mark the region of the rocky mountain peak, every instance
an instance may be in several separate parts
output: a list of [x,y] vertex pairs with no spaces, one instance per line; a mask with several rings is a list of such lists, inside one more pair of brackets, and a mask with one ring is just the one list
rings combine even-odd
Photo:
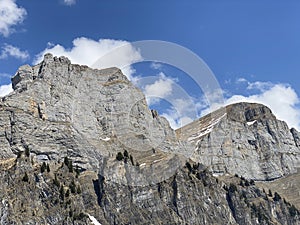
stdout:
[[[148,108],[145,97],[141,91],[132,84],[118,68],[111,68],[100,70],[90,68],[86,66],[72,64],[67,57],[54,57],[50,54],[46,54],[43,61],[36,66],[22,65],[12,79],[14,91],[11,95],[5,97],[1,104],[5,116],[1,117],[5,125],[1,129],[6,135],[0,139],[5,147],[1,156],[17,154],[29,148],[33,156],[40,160],[60,160],[67,156],[79,166],[85,169],[93,168],[99,171],[99,164],[107,165],[107,169],[101,168],[102,172],[111,175],[114,171],[116,154],[125,150],[133,155],[139,164],[143,164],[145,173],[142,177],[151,177],[147,173],[153,173],[152,180],[163,179],[173,174],[178,167],[184,163],[184,156],[192,153],[190,146],[178,141],[167,120]],[[166,172],[157,176],[153,172],[153,167],[159,168],[169,161],[175,161]],[[122,179],[117,182],[128,182],[121,176],[113,179]],[[179,154],[181,159],[175,159]],[[151,170],[147,170],[151,166]]]
[[294,129],[290,130],[286,123],[277,119],[269,108],[263,105],[254,103],[237,103],[218,110],[185,126],[177,131],[181,139],[188,141],[195,146],[195,151],[192,159],[208,166],[216,174],[238,174],[251,179],[260,180],[270,180],[278,178],[291,173],[295,173],[300,166],[299,132]]
[[32,67],[29,65],[25,65],[20,67],[17,72],[12,78],[12,86],[15,91],[25,91],[29,83],[38,78],[43,78],[43,74],[41,72],[42,68],[54,66],[55,63],[57,67],[58,66],[62,66],[63,64],[67,65],[67,66],[71,64],[71,62],[68,58],[63,56],[59,57],[53,57],[53,55],[49,53],[48,53],[44,55],[44,59],[39,65]]
[[242,103],[238,103],[226,106],[227,118],[228,119],[230,119],[234,121],[245,122],[251,122],[257,120],[262,120],[275,119],[275,116],[273,115],[271,110],[266,106],[261,104],[256,103],[252,103],[240,102]]

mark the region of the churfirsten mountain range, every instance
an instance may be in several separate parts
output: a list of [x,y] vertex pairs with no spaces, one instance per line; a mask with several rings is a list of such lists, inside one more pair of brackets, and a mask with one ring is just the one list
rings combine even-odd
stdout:
[[0,191],[0,224],[91,224],[95,219],[101,225],[120,224],[156,224],[196,224],[300,224],[300,205],[299,174],[297,170],[300,166],[300,133],[294,129],[290,129],[284,121],[277,120],[269,108],[263,105],[248,103],[239,103],[222,108],[175,131],[170,126],[167,120],[148,108],[144,94],[130,82],[118,67],[98,70],[84,66],[71,64],[70,60],[65,57],[54,57],[50,54],[46,54],[43,61],[34,67],[26,65],[19,68],[12,80],[14,92],[2,98],[0,102]]

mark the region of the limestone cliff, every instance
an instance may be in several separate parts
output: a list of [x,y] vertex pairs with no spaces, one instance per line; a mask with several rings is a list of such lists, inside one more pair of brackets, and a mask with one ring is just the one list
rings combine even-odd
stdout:
[[[123,152],[126,149],[132,153],[135,158],[141,158],[138,163],[153,164],[158,168],[162,165],[161,160],[172,161],[170,172],[163,173],[153,176],[154,182],[172,175],[175,169],[185,163],[177,157],[174,161],[175,153],[183,155],[187,152],[191,152],[188,145],[184,145],[176,139],[175,133],[170,127],[166,119],[158,116],[153,116],[146,103],[143,93],[129,82],[119,69],[113,68],[102,70],[93,70],[86,66],[74,65],[65,57],[56,58],[47,53],[43,62],[33,67],[26,65],[21,67],[12,79],[14,91],[11,95],[4,98],[0,101],[1,113],[0,143],[2,147],[1,158],[7,158],[29,149],[32,157],[38,161],[49,160],[60,160],[67,156],[83,169],[99,170],[99,164],[112,166],[111,161],[119,151]],[[145,169],[144,174],[148,178],[153,173]],[[110,173],[108,168],[102,172]],[[153,151],[158,153],[153,157]]]

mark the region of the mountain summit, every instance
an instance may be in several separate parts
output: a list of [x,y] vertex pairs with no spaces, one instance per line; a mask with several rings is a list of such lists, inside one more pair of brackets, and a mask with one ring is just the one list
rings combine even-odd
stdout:
[[263,105],[254,103],[237,103],[226,107],[210,114],[176,131],[181,139],[188,141],[195,146],[195,150],[192,159],[208,166],[216,174],[239,174],[249,179],[260,180],[272,180],[286,175],[291,173],[295,173],[300,166],[299,132],[294,129],[290,129],[284,121],[277,120],[269,108]]
[[[2,129],[5,134],[1,141],[3,148],[3,157],[11,156],[19,153],[29,148],[33,157],[39,161],[48,160],[61,160],[66,156],[76,161],[77,165],[85,169],[99,169],[99,163],[116,155],[120,151],[141,152],[146,158],[155,149],[164,159],[171,158],[172,153],[181,152],[185,152],[185,147],[176,138],[175,132],[171,129],[167,120],[155,114],[148,107],[143,93],[137,88],[132,85],[119,69],[113,68],[102,70],[91,69],[86,66],[74,65],[65,57],[54,57],[50,54],[46,54],[42,63],[32,67],[26,65],[21,67],[12,79],[12,83],[14,91],[11,95],[4,98],[1,103],[2,111],[5,115]],[[163,156],[165,152],[171,153],[167,156]],[[142,158],[139,163],[144,163]]]
[[46,54],[43,61],[35,66],[26,65],[19,68],[12,80],[14,92],[2,98],[0,104],[0,143],[1,147],[0,160],[0,199],[0,216],[1,224],[89,224],[97,219],[101,225],[117,224],[299,224],[299,210],[289,202],[292,198],[278,194],[276,188],[267,192],[260,186],[254,183],[258,180],[264,181],[281,178],[296,172],[299,162],[299,134],[295,129],[289,130],[285,122],[277,120],[270,109],[262,105],[243,103],[227,106],[175,131],[169,125],[167,120],[148,108],[143,93],[131,84],[118,67],[101,70],[92,69],[86,66],[72,64],[66,57],[54,57],[50,54]]

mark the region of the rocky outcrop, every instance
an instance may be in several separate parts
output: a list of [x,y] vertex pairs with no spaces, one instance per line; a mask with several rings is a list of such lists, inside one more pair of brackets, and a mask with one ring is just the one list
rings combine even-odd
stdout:
[[226,107],[204,117],[178,130],[177,132],[181,139],[191,142],[195,147],[194,155],[191,158],[197,162],[200,162],[210,167],[211,171],[217,174],[239,174],[249,179],[262,180],[269,180],[276,179],[291,173],[295,173],[300,164],[299,133],[294,129],[290,130],[284,121],[277,120],[269,108],[263,105],[250,103],[238,103]]

